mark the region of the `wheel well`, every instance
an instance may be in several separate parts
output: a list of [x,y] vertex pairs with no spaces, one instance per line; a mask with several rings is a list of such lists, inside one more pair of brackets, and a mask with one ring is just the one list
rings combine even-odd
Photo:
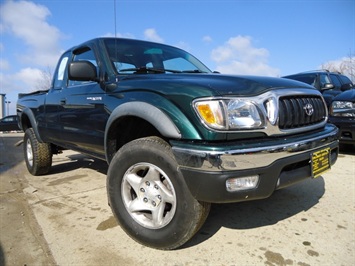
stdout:
[[28,116],[23,114],[21,117],[21,126],[23,131],[25,132],[27,129],[32,127],[31,123]]
[[[24,133],[29,128],[33,128],[35,133],[36,134],[36,130],[32,125],[28,115],[24,114],[22,114],[21,117],[21,127]],[[51,150],[52,154],[57,154],[61,153],[64,148],[58,146],[52,143],[50,143],[51,147]],[[38,141],[42,141],[39,135],[36,135]]]
[[126,116],[118,119],[112,123],[110,128],[106,136],[106,149],[107,159],[108,163],[109,163],[117,151],[124,145],[129,142],[133,140],[150,136],[156,136],[164,138],[158,130],[151,124],[144,119],[132,116]]

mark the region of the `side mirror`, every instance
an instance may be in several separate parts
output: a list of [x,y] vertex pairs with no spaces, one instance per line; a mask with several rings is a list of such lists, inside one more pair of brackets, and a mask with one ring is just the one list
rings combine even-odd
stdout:
[[345,84],[343,84],[340,89],[342,90],[340,91],[345,91],[350,89],[354,87],[353,84],[349,83]]
[[324,90],[334,89],[334,85],[331,83],[326,83],[325,82],[324,87],[321,88],[322,92]]
[[82,81],[94,81],[98,82],[99,81],[97,77],[97,70],[96,68],[91,62],[87,61],[76,61],[70,63],[68,69],[68,74],[69,80]]

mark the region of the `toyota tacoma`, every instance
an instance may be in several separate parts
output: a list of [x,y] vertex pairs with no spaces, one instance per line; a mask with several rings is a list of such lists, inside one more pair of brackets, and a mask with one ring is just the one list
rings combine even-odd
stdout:
[[28,171],[34,175],[44,175],[50,171],[53,156],[65,149],[71,149],[108,162],[107,183],[108,202],[122,229],[135,240],[147,246],[159,249],[176,249],[191,239],[204,223],[208,215],[211,203],[231,203],[267,198],[276,190],[289,186],[299,181],[318,177],[335,163],[338,153],[338,128],[328,123],[328,110],[321,93],[305,83],[279,78],[248,76],[224,75],[213,72],[192,55],[180,49],[162,44],[124,38],[96,38],[67,50],[60,58],[55,71],[51,87],[47,90],[20,94],[17,104],[19,123],[24,133],[24,155]]

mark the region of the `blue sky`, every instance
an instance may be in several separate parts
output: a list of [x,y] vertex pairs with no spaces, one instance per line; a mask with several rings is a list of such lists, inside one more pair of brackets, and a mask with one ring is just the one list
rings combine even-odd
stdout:
[[135,0],[52,0],[36,1],[0,0],[0,93],[5,93],[10,105],[10,114],[14,114],[17,94],[21,92],[29,92],[38,89],[42,71],[54,69],[58,58],[63,51],[89,39],[101,36],[115,36],[115,23],[114,10],[116,5],[116,36],[162,42],[185,49],[203,61],[210,69],[229,74],[243,74],[273,76],[281,76],[298,72],[317,69],[326,63],[338,64],[355,54],[355,0]]

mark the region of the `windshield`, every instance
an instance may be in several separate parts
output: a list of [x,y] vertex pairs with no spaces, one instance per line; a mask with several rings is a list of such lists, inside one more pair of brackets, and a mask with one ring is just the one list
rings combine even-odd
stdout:
[[309,84],[313,86],[315,86],[316,80],[316,75],[314,74],[306,74],[302,75],[291,76],[288,78],[303,82]]
[[128,75],[126,74],[169,73],[210,73],[211,71],[196,58],[183,50],[173,47],[161,44],[130,39],[116,39],[112,38],[110,39],[105,39],[104,42],[108,52],[109,57],[117,72],[117,74],[121,74]]

